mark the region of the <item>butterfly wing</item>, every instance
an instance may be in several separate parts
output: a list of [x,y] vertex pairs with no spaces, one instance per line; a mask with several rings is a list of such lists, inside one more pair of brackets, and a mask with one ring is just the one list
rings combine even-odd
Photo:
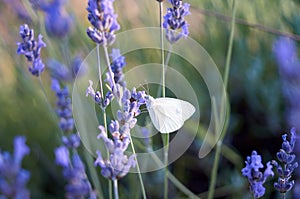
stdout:
[[162,133],[168,133],[173,132],[181,128],[186,120],[194,113],[195,109],[193,105],[192,105],[188,102],[181,100],[173,98],[156,98],[158,99],[154,99],[151,105],[148,110],[151,120],[154,125],[156,129]]

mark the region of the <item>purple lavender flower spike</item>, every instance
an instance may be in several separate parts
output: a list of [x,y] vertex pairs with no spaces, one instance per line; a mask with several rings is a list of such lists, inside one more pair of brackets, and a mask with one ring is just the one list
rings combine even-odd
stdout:
[[65,187],[66,194],[65,195],[67,199],[85,198],[94,199],[96,198],[96,194],[92,189],[91,185],[87,177],[84,164],[81,160],[79,155],[77,154],[76,150],[73,150],[73,154],[70,158],[70,153],[68,148],[67,145],[65,145],[58,147],[55,151],[56,163],[61,166],[63,167],[63,175],[67,182],[66,186]]
[[79,147],[80,145],[80,141],[81,143],[80,136],[79,138],[78,134],[72,134],[68,136],[63,136],[62,139],[63,144],[67,147],[71,149],[75,149]]
[[72,75],[68,67],[65,65],[56,60],[52,59],[49,59],[47,62],[48,69],[50,70],[51,76],[51,77],[56,79],[60,81],[65,81],[67,82],[72,80]]
[[125,57],[123,56],[121,56],[120,51],[119,49],[112,49],[112,53],[110,55],[112,59],[111,69],[114,74],[114,81],[119,84],[123,87],[125,87],[125,82],[123,81],[124,75],[122,69],[126,66]]
[[52,90],[56,93],[57,101],[56,103],[57,107],[56,111],[58,116],[60,117],[60,127],[63,131],[64,132],[71,132],[74,128],[74,120],[72,116],[72,110],[71,99],[69,95],[69,92],[67,87],[62,88],[60,85],[59,81],[56,79],[52,79]]
[[100,166],[102,170],[101,169],[101,174],[105,177],[113,180],[121,178],[125,176],[129,171],[131,167],[135,167],[134,155],[132,155],[128,158],[124,153],[127,149],[130,142],[129,134],[125,133],[121,130],[127,124],[121,124],[117,121],[112,120],[109,126],[109,130],[111,135],[113,139],[108,138],[107,134],[103,126],[99,126],[100,133],[97,138],[103,140],[109,152],[109,159],[104,160],[100,151],[97,151],[98,157],[95,162],[95,166]]
[[[144,92],[138,91],[137,93],[136,89],[133,89],[132,92],[125,88],[120,100],[122,109],[117,112],[117,120],[112,120],[109,126],[109,131],[113,139],[108,138],[107,133],[103,126],[99,126],[100,133],[97,138],[103,140],[110,154],[108,160],[103,160],[103,158],[100,151],[97,152],[98,156],[97,160],[95,161],[95,165],[100,166],[102,170],[101,172],[104,177],[111,179],[118,179],[125,176],[129,171],[131,167],[135,167],[136,162],[134,154],[128,158],[124,153],[127,149],[130,142],[130,130],[135,126],[136,122],[136,116],[140,113],[139,108],[145,101],[145,97]],[[87,93],[95,93],[92,89]]]
[[81,56],[79,55],[75,56],[71,61],[71,66],[72,76],[74,80],[76,77],[80,77],[81,76],[86,72],[87,66],[83,61]]
[[101,96],[101,95],[100,91],[95,91],[93,87],[93,81],[89,80],[89,85],[86,91],[86,95],[87,97],[90,96],[94,99],[95,103],[99,105],[103,110],[109,105],[114,96],[113,95],[110,91],[108,91],[104,99]]
[[284,194],[292,189],[294,185],[294,180],[291,180],[292,175],[294,170],[298,167],[298,162],[295,162],[295,154],[293,154],[294,149],[296,140],[296,129],[292,127],[290,134],[291,134],[290,139],[290,141],[287,140],[287,133],[282,136],[283,141],[281,150],[277,153],[277,158],[279,162],[279,163],[274,160],[273,159],[272,164],[277,168],[277,172],[279,176],[278,181],[274,183],[274,186],[277,191]]
[[40,74],[44,71],[45,67],[45,66],[40,56],[42,47],[43,49],[47,45],[43,42],[42,37],[43,39],[42,35],[38,35],[38,41],[34,40],[34,33],[33,29],[29,29],[28,24],[23,24],[25,25],[20,26],[20,33],[19,33],[23,41],[21,43],[17,43],[18,47],[17,52],[17,54],[22,54],[26,57],[28,62],[31,62],[31,66],[28,67],[28,68],[32,75],[36,76],[40,76]]
[[272,170],[272,165],[268,161],[267,166],[263,174],[260,170],[264,167],[262,163],[262,159],[260,155],[258,155],[256,151],[253,151],[251,156],[252,157],[248,156],[246,162],[245,160],[246,166],[246,167],[242,169],[242,172],[243,176],[247,177],[250,184],[250,190],[255,198],[259,198],[263,196],[265,193],[265,189],[263,185],[268,177],[273,176],[274,176],[274,174]]
[[29,148],[25,143],[26,139],[22,136],[17,136],[14,140],[14,154],[12,155],[8,152],[5,151],[3,152],[0,151],[0,198],[15,198],[30,199],[30,192],[26,189],[26,185],[30,178],[30,173],[26,170],[22,169],[21,163],[25,155],[29,154],[30,150]]
[[45,25],[46,31],[49,36],[59,38],[61,39],[67,36],[70,32],[72,28],[72,19],[71,17],[67,15],[65,8],[63,6],[68,1],[64,0],[54,0],[50,2],[43,0],[30,0],[31,3],[33,8],[36,9],[43,11],[45,14]]
[[[273,53],[278,64],[278,68],[282,83],[282,91],[284,95],[286,102],[287,107],[285,115],[287,123],[291,126],[293,126],[297,129],[300,129],[300,86],[300,60],[297,54],[297,49],[296,42],[288,38],[282,37],[276,39],[273,46]],[[300,198],[300,189],[296,188],[293,190],[294,198]],[[298,158],[300,154],[300,145],[295,145],[294,152]],[[300,175],[300,171],[298,168],[294,174],[297,179]],[[295,187],[300,187],[300,181],[295,181]]]
[[114,12],[113,5],[114,0],[89,0],[88,3],[87,11],[89,12],[88,16],[88,20],[89,20],[92,26],[92,27],[87,28],[87,33],[90,38],[96,43],[105,46],[110,45],[114,42],[115,38],[115,31],[119,30],[121,28],[120,27],[117,21],[117,16]]
[[55,149],[55,151],[56,163],[61,166],[66,167],[68,167],[70,163],[69,160],[69,152],[68,148],[64,146],[61,146]]
[[[166,29],[166,36],[167,40],[171,43],[175,43],[176,42],[183,37],[187,37],[189,33],[188,30],[188,26],[189,26],[185,20],[184,21],[184,17],[190,14],[189,10],[190,4],[186,3],[182,4],[182,0],[170,0],[168,1],[172,4],[172,8],[168,8],[167,13],[164,17],[163,27]],[[181,32],[175,32],[179,30],[181,30]]]

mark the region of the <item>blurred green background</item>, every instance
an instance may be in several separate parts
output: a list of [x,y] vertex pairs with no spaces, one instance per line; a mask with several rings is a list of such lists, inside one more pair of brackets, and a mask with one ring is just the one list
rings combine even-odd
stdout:
[[[281,145],[281,134],[288,132],[290,127],[285,116],[287,105],[283,93],[282,83],[272,50],[274,41],[282,35],[300,35],[300,1],[284,0],[243,0],[237,2],[237,18],[236,22],[228,90],[231,108],[231,112],[228,132],[225,138],[218,174],[217,187],[215,198],[249,198],[247,181],[241,175],[240,171],[244,166],[244,159],[255,149],[262,155],[264,163],[274,158]],[[42,59],[54,58],[64,62],[59,50],[61,41],[46,36],[43,18],[43,13],[33,11],[28,1],[19,1],[30,16],[32,20],[25,20],[18,17],[12,6],[1,1],[0,6],[0,142],[0,148],[4,150],[12,150],[12,140],[15,135],[26,135],[28,144],[31,148],[30,156],[25,158],[24,167],[32,172],[32,176],[29,186],[33,198],[49,199],[54,198],[63,198],[63,183],[59,167],[55,166],[53,149],[59,145],[58,136],[59,129],[55,114],[46,101],[37,79],[29,74],[25,58],[16,54],[16,42],[20,41],[19,34],[19,26],[24,23],[28,23],[30,27],[34,27],[36,35],[40,31],[45,37],[45,42],[50,45],[42,51]],[[232,11],[230,0],[189,0],[191,7],[191,14],[186,18],[189,24],[190,36],[201,44],[205,48],[219,68],[223,75],[228,44]],[[194,193],[206,198],[214,155],[214,151],[203,159],[198,159],[198,151],[201,144],[201,139],[197,139],[185,154],[170,166],[172,173]],[[157,27],[159,22],[158,13],[158,3],[154,0],[116,0],[115,8],[122,31],[143,27]],[[84,58],[94,46],[87,36],[84,30],[89,26],[87,18],[87,0],[83,1],[76,0],[67,2],[66,10],[73,18],[73,28],[71,33],[68,37],[69,47],[72,56],[79,52]],[[159,198],[157,189],[161,190],[162,175],[161,171],[144,174],[146,188],[149,198]],[[130,194],[135,188],[135,175],[130,173],[129,177],[121,180],[120,193],[124,193],[124,198],[131,198]],[[210,100],[205,97],[199,100],[201,109],[204,129],[210,117]],[[50,87],[50,79],[48,73],[43,73],[42,77],[51,106],[55,106],[55,96]],[[272,189],[272,184],[267,183],[268,190],[264,198],[277,198],[276,193]],[[185,198],[171,183],[170,190],[171,196],[175,198]],[[190,70],[185,72],[196,85],[200,80]],[[130,60],[125,71],[145,60]],[[199,89],[206,90],[205,85],[199,83]],[[165,1],[165,7],[170,5]]]

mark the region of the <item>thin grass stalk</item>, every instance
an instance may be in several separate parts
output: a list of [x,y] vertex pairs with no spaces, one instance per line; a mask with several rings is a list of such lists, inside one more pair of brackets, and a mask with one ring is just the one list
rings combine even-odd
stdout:
[[[160,34],[161,52],[161,56],[162,74],[162,97],[166,97],[165,86],[165,68],[164,49],[164,45],[163,22],[163,1],[159,2],[159,16],[160,30]],[[168,165],[168,160],[169,142],[169,133],[162,135],[164,147],[164,163],[165,167],[164,180],[164,199],[167,199],[168,197]]]
[[[236,8],[236,4],[235,0],[233,0],[232,5],[232,17],[229,42],[227,53],[225,69],[224,76],[224,88],[227,92],[229,73],[231,60],[233,44],[234,32],[235,24]],[[218,166],[219,168],[219,162],[221,151],[222,141],[225,136],[227,132],[227,126],[225,126],[224,130],[223,130],[219,141],[218,141],[213,168],[211,176],[211,181],[209,189],[208,198],[208,199],[212,199],[214,197],[215,183],[216,185]],[[226,119],[228,120],[229,115],[228,108],[226,108]],[[215,113],[215,117],[217,118],[218,117]]]
[[137,158],[134,145],[131,135],[132,134],[129,134],[131,147],[132,149],[132,151],[135,156],[136,163],[137,165],[136,164],[137,168],[137,171],[141,187],[143,198],[146,199],[147,197],[146,198],[146,193],[142,177],[139,164]]
[[[100,58],[100,46],[98,43],[96,47],[97,51],[97,58],[98,72],[100,88],[101,99],[104,99],[103,83],[102,78],[102,74]],[[103,116],[103,120],[105,131],[106,132],[108,132],[107,125],[107,121],[106,110],[104,109],[102,109]],[[108,180],[108,187],[109,199],[111,199],[113,198],[112,187],[112,181],[110,180]],[[109,152],[107,149],[106,154],[107,152],[107,156],[109,159]]]

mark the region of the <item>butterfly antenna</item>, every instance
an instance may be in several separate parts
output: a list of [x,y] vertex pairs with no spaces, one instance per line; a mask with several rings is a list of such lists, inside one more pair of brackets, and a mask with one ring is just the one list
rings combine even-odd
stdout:
[[[149,95],[150,91],[149,93],[149,89],[148,82],[144,81],[146,82],[143,84],[140,84],[139,87],[143,88],[147,95]],[[147,86],[147,90],[144,86],[144,84]]]

